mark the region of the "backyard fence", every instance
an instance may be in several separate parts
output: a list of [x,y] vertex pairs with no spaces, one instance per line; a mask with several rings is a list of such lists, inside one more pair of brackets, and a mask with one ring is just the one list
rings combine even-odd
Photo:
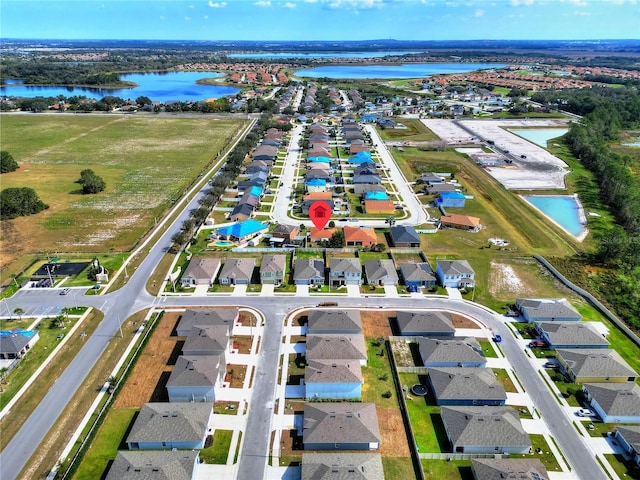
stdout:
[[478,454],[466,453],[418,453],[420,459],[448,460],[469,460],[475,458],[483,458],[498,459],[509,458],[509,454],[484,454],[476,453]]

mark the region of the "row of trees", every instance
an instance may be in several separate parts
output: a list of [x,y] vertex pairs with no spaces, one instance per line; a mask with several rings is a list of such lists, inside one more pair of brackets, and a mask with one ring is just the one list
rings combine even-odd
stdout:
[[12,187],[4,189],[0,193],[0,219],[4,220],[38,213],[43,210],[50,207],[43,202],[32,188],[26,187]]

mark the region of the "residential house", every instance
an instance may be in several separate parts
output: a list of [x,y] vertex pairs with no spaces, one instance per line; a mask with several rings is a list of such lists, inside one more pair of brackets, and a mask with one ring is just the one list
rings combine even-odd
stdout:
[[372,227],[357,227],[345,226],[343,230],[345,239],[346,246],[355,246],[370,247],[378,243],[377,235]]
[[278,149],[274,146],[270,145],[259,145],[254,151],[252,156],[253,160],[266,160],[275,161],[277,154]]
[[456,192],[456,186],[452,184],[448,183],[430,183],[425,187],[423,191],[428,195],[436,195],[443,192]]
[[379,450],[381,437],[379,429],[375,403],[354,403],[343,402],[339,403],[304,403],[303,445],[306,450]]
[[500,406],[505,405],[507,396],[504,388],[491,369],[481,368],[439,367],[441,368],[428,368],[428,379],[437,404],[441,406],[447,405],[468,406]]
[[296,239],[300,234],[300,227],[297,225],[290,225],[280,224],[272,231],[272,235],[270,241],[271,246],[277,246],[290,245],[296,243]]
[[405,336],[453,337],[455,334],[455,328],[453,325],[450,312],[440,311],[417,311],[413,310],[409,311],[399,310],[396,313],[396,319],[400,335]]
[[360,311],[356,309],[338,310],[317,309],[309,311],[306,334],[357,334],[362,333],[362,325]]
[[355,360],[312,360],[306,365],[304,378],[305,386],[305,398],[308,400],[331,399],[335,400],[342,399],[356,400],[362,398],[362,386],[364,382],[359,361]]
[[361,366],[367,366],[367,352],[363,334],[352,334],[324,335],[308,334],[307,337],[305,357],[308,362],[316,360],[327,360],[331,361],[340,360],[359,361]]
[[277,286],[281,285],[284,281],[286,273],[286,264],[287,256],[283,254],[271,255],[272,254],[263,256],[262,263],[260,269],[260,276],[261,284],[273,284]]
[[617,426],[615,430],[614,437],[619,443],[623,451],[640,467],[640,426]]
[[475,285],[475,273],[468,262],[465,260],[437,260],[436,267],[436,275],[441,285],[445,287],[462,288]]
[[201,310],[186,310],[182,316],[176,328],[176,332],[178,336],[188,336],[191,330],[195,326],[224,325],[228,330],[230,336],[234,325],[239,318],[239,311],[237,307],[232,308],[221,308]]
[[250,284],[256,262],[256,258],[227,258],[220,273],[219,279],[219,283],[228,285],[243,284]]
[[460,192],[440,192],[436,201],[436,206],[441,207],[439,206],[445,207],[460,208],[464,207],[465,201],[465,196]]
[[311,205],[317,201],[322,201],[326,202],[331,210],[335,209],[334,208],[334,203],[332,199],[332,192],[329,191],[325,192],[308,192],[303,198],[302,214],[308,215],[309,209]]
[[[229,217],[230,220],[236,222],[243,221],[249,219],[253,216],[256,206],[249,202],[244,203],[239,203],[232,211]],[[256,204],[260,202],[255,202]]]
[[328,242],[331,238],[338,230],[337,228],[329,228],[319,229],[315,227],[311,227],[309,234],[309,241],[315,243],[320,243]]
[[301,480],[340,480],[344,479],[357,480],[385,480],[384,472],[381,455],[368,453],[324,453],[320,454],[310,453],[303,453],[302,457]]
[[600,348],[607,349],[610,343],[590,324],[593,322],[555,322],[536,322],[535,327],[541,339],[547,343],[550,349],[571,349],[584,348],[595,349]]
[[441,227],[446,227],[463,230],[472,230],[477,231],[480,227],[480,219],[476,217],[458,214],[447,214],[440,217],[440,223]]
[[323,285],[325,280],[324,265],[324,261],[320,259],[307,258],[305,259],[297,259],[295,263],[293,277],[295,285]]
[[179,356],[166,384],[169,402],[215,402],[215,388],[221,386],[225,376],[226,366],[224,355],[204,355],[186,356]]
[[369,152],[369,147],[365,142],[364,140],[355,138],[357,139],[352,140],[349,146],[349,153],[353,155],[363,151]]
[[314,178],[309,180],[306,180],[304,184],[307,192],[323,192],[327,191],[327,180],[318,178]]
[[421,174],[416,183],[420,183],[429,185],[436,184],[440,184],[444,183],[444,178],[432,172],[428,172],[428,173]]
[[375,174],[365,174],[361,175],[353,175],[353,184],[357,185],[360,184],[380,184],[382,183],[380,175]]
[[503,406],[488,407],[484,406],[470,406],[450,407],[444,406],[441,410],[441,418],[453,452],[458,453],[497,453],[522,454],[529,453],[531,446],[529,435],[524,431],[517,411],[511,407]]
[[396,211],[395,205],[393,201],[386,199],[388,200],[365,199],[363,203],[364,213],[366,214],[393,215]]
[[451,339],[452,340],[423,337],[419,337],[418,342],[419,351],[424,366],[429,367],[486,367],[486,359],[482,353],[482,349],[475,338]]
[[145,450],[200,449],[204,448],[204,443],[209,431],[208,426],[213,414],[213,403],[146,403],[140,411],[126,440],[129,450]]
[[39,339],[39,334],[37,331],[13,330],[0,332],[0,360],[20,359],[28,352]]
[[417,287],[436,286],[436,276],[428,262],[415,263],[413,262],[406,262],[399,265],[400,272],[405,285],[410,286]]
[[573,382],[580,383],[602,383],[609,382],[616,383],[633,382],[638,375],[620,355],[615,350],[607,349],[557,349],[556,352],[558,361],[569,377]]
[[220,268],[221,262],[221,258],[209,258],[193,256],[190,261],[181,278],[181,284],[183,288],[191,288],[200,285],[212,285]]
[[196,478],[196,474],[199,463],[199,451],[119,451],[104,480],[147,480],[151,478],[158,480],[192,480]]
[[546,298],[538,299],[531,299],[521,298],[515,300],[515,306],[520,312],[525,321],[529,322],[578,321],[582,318],[580,314],[565,298],[557,299]]
[[267,224],[251,219],[235,223],[232,225],[223,227],[215,231],[221,238],[242,243],[247,241],[259,234],[268,231],[269,226]]
[[362,268],[359,259],[355,258],[330,257],[329,260],[329,276],[330,286],[334,287],[346,285],[360,285],[362,280]]
[[550,478],[546,469],[540,459],[536,458],[507,458],[473,458],[470,462],[474,480],[499,480],[503,479],[538,480],[549,480]]
[[182,354],[186,356],[199,355],[225,355],[229,353],[230,337],[228,326],[224,325],[206,325],[202,326],[194,326],[189,333],[182,348]]
[[389,198],[386,192],[378,191],[368,191],[364,193],[364,200],[389,200]]
[[368,192],[386,192],[385,186],[378,184],[369,184],[363,183],[365,184],[359,184],[353,185],[354,193],[358,195],[366,194]]
[[412,226],[398,225],[390,226],[390,237],[392,246],[400,248],[407,248],[420,247],[421,241],[419,236],[416,231]]
[[640,423],[640,387],[634,382],[627,383],[587,383],[583,385],[583,392],[586,399],[590,406],[601,419],[605,423]]
[[364,266],[367,284],[370,285],[380,286],[391,285],[397,285],[398,281],[398,277],[395,266],[394,261],[390,259],[371,259],[365,261]]
[[308,158],[309,157],[327,157],[331,158],[331,153],[328,148],[319,147],[315,147],[317,148],[312,148],[307,151]]

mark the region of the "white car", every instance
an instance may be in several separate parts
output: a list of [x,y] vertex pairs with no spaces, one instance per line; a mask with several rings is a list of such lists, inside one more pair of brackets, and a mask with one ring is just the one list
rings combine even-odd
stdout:
[[582,409],[577,410],[576,415],[579,416],[584,417],[588,417],[593,416],[593,412],[589,409],[585,408],[580,408]]

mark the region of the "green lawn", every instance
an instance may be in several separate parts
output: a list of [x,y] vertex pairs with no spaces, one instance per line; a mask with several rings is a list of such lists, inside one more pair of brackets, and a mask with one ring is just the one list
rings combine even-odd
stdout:
[[125,435],[138,411],[137,409],[125,408],[112,408],[107,415],[85,455],[80,465],[73,478],[76,480],[92,480],[101,478],[109,462],[115,458],[119,449],[127,449],[123,443],[125,439]]
[[498,358],[498,356],[491,342],[487,340],[481,340],[477,343],[479,343],[483,353],[485,357],[490,358]]
[[[362,368],[363,377],[365,382],[362,388],[362,400],[365,402],[375,403],[378,407],[387,408],[397,408],[398,405],[396,392],[394,386],[390,363],[385,345],[375,346],[371,343],[375,340],[371,338],[366,338],[367,351],[368,361],[367,366]],[[387,392],[391,394],[388,398],[383,397]],[[381,351],[384,355],[380,356]]]
[[439,460],[423,459],[421,461],[426,480],[427,479],[439,480],[441,479],[452,480],[473,480],[474,478],[471,468],[471,460],[453,460],[449,461],[445,460]]
[[377,130],[383,140],[400,141],[431,141],[438,140],[438,137],[422,123],[419,119],[395,118],[396,121],[405,125],[408,129],[385,129],[377,128]]
[[202,462],[209,464],[226,464],[232,438],[233,432],[232,430],[215,430],[213,438],[213,445],[200,451],[200,458]]
[[[556,459],[543,435],[537,434],[529,434],[532,445],[532,454],[514,454],[510,455],[510,458],[538,458],[545,466],[548,471],[561,471],[560,466]],[[541,453],[537,453],[539,448]]]
[[[3,149],[10,151],[20,165],[19,171],[3,175],[3,188],[30,186],[50,208],[37,215],[11,220],[11,235],[3,236],[1,248],[6,252],[10,251],[15,258],[34,252],[58,251],[65,252],[128,251],[170,205],[184,193],[191,183],[242,125],[244,121],[235,119],[189,118],[145,116],[51,115],[3,115],[0,127]],[[91,168],[106,181],[106,190],[96,195],[82,195],[76,182],[81,170]],[[13,246],[7,250],[9,240]]]
[[508,375],[505,369],[494,368],[492,369],[495,374],[497,379],[504,387],[506,392],[516,393],[517,390],[511,379]]
[[620,478],[627,478],[636,479],[640,478],[640,467],[635,463],[629,460],[625,460],[623,456],[618,454],[605,454],[605,457]]
[[384,477],[388,479],[410,479],[415,478],[415,473],[411,459],[407,457],[394,457],[384,456],[382,460],[384,472]]

